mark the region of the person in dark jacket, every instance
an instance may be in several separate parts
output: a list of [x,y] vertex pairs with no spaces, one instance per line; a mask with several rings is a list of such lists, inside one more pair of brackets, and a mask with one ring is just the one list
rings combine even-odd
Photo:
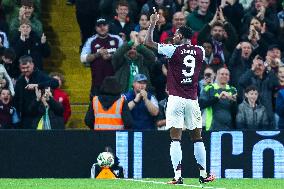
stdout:
[[278,95],[276,101],[276,113],[277,113],[279,117],[278,128],[280,129],[284,129],[284,89],[281,89],[278,93]]
[[[121,86],[117,80],[114,76],[109,76],[104,79],[100,91],[100,95],[94,97],[97,97],[104,110],[107,111],[120,99],[123,99],[122,111],[120,112],[121,114],[121,118],[123,122],[124,126],[124,129],[131,129],[133,124],[132,116],[131,115],[127,102],[121,95],[122,89],[121,91]],[[87,112],[85,116],[85,124],[91,129],[95,129],[94,127],[96,123],[95,122],[96,118],[94,114],[94,108],[93,104],[94,104],[93,100],[90,104]]]
[[10,90],[6,88],[2,89],[0,89],[0,129],[10,129],[14,128],[13,119],[13,114],[15,110],[13,106],[12,105],[12,96]]
[[278,79],[273,71],[268,71],[264,64],[263,58],[258,55],[256,55],[256,56],[253,60],[253,65],[252,63],[251,69],[247,70],[239,79],[239,85],[244,89],[249,86],[251,85],[255,85],[258,89],[260,95],[259,96],[260,102],[263,104],[267,111],[269,119],[269,122],[274,124],[271,124],[272,127],[269,129],[275,129],[275,122],[273,110],[272,105],[272,99],[274,90],[278,85],[279,87],[279,83]]
[[64,108],[62,104],[54,99],[51,92],[50,87],[43,89],[38,89],[36,86],[35,89],[36,99],[33,100],[28,108],[29,110],[27,111],[31,112],[32,117],[33,115],[32,129],[43,130],[59,129],[63,129],[65,128],[64,123],[63,112],[64,114]]
[[19,33],[15,39],[12,45],[16,53],[17,57],[18,58],[24,55],[30,55],[33,59],[34,64],[35,64],[38,69],[42,70],[43,66],[43,58],[49,57],[50,53],[50,48],[47,42],[46,37],[43,33],[41,37],[40,37],[35,33],[32,31],[31,24],[29,20],[23,20],[20,25],[19,29]]
[[252,86],[248,86],[245,90],[245,98],[241,104],[239,105],[236,120],[236,125],[237,129],[256,129],[254,130],[261,129],[265,129],[269,128],[268,124],[269,125],[267,113],[265,107],[257,101],[259,96],[257,87],[253,85]]
[[20,126],[24,129],[28,129],[32,128],[33,115],[31,113],[28,108],[33,100],[37,98],[34,91],[36,87],[39,89],[43,89],[49,87],[53,89],[57,88],[59,85],[58,81],[55,79],[51,78],[47,75],[35,68],[33,61],[33,59],[29,56],[23,56],[19,58],[20,68],[22,74],[19,78],[15,86],[15,91],[14,104],[17,111],[20,117],[21,121]]

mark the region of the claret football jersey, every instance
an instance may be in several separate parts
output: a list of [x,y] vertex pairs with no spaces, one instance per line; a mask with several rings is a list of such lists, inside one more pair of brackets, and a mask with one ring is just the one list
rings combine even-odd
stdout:
[[162,44],[158,44],[158,53],[164,55],[169,59],[167,77],[167,88],[170,95],[172,95],[194,100],[197,99],[198,79],[199,74],[205,54],[203,47],[199,46],[195,46],[187,44],[180,45]]

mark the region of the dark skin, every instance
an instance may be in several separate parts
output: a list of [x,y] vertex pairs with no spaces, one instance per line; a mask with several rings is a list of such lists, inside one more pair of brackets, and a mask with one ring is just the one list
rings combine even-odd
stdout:
[[[172,127],[170,130],[170,136],[172,140],[181,140],[182,134],[182,129],[178,128],[176,128]],[[189,132],[191,140],[192,141],[202,140],[201,134],[202,130],[201,128],[194,128],[196,129],[192,130]]]

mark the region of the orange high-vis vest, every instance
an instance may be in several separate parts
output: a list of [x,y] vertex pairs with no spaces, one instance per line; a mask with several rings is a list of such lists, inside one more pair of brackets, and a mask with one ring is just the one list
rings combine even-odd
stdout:
[[113,104],[108,110],[104,110],[102,105],[98,99],[98,96],[94,96],[93,101],[93,107],[95,119],[94,122],[94,130],[120,130],[124,129],[124,124],[121,116],[123,104],[124,102],[124,97],[121,97],[113,103]]

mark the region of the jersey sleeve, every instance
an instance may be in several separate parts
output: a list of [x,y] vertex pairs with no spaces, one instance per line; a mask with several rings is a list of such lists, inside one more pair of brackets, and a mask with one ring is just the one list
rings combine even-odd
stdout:
[[174,53],[174,52],[176,48],[177,47],[171,44],[160,44],[159,42],[158,47],[158,53],[164,55],[168,58],[171,58]]
[[202,50],[203,56],[203,60],[205,60],[205,49],[201,46],[196,46],[198,47]]

